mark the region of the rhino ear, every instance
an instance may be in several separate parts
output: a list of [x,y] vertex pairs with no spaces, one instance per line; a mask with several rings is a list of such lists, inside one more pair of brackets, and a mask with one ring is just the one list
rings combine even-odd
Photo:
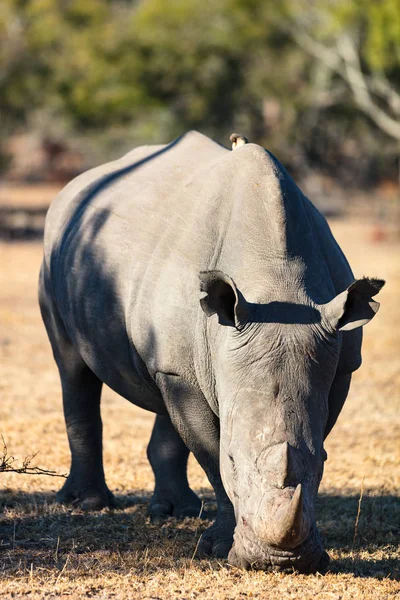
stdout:
[[200,283],[200,291],[208,294],[199,300],[203,310],[208,317],[216,313],[218,314],[219,323],[223,325],[233,326],[238,328],[246,322],[246,301],[231,278],[221,271],[215,270],[210,271],[203,271],[199,273]]
[[323,311],[328,322],[336,329],[340,331],[348,331],[367,324],[375,315],[379,308],[380,304],[371,298],[377,294],[385,284],[385,280],[364,278],[355,281],[350,285],[348,289],[338,295],[330,302],[323,306]]

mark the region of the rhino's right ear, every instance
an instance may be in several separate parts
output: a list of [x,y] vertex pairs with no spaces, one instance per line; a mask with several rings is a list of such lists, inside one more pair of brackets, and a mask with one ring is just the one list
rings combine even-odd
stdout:
[[348,331],[367,324],[375,315],[379,308],[380,304],[371,298],[377,294],[385,284],[385,280],[364,278],[355,281],[350,285],[348,289],[338,295],[330,302],[322,306],[325,318],[330,324],[334,328],[340,331]]
[[210,271],[203,271],[199,273],[200,285],[200,291],[206,293],[206,296],[200,299],[201,306],[204,312],[208,317],[214,314],[218,314],[219,324],[231,326],[238,328],[246,322],[246,301],[231,278],[221,271],[215,270]]

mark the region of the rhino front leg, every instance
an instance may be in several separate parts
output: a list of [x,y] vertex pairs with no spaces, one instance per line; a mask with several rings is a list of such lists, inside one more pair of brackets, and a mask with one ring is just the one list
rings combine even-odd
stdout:
[[58,502],[75,504],[86,510],[97,509],[114,505],[114,499],[105,482],[102,457],[102,424],[100,414],[100,400],[102,383],[87,366],[69,338],[52,296],[52,288],[46,267],[43,262],[40,274],[39,285],[39,302],[42,315],[59,371],[62,388],[64,413],[71,454],[71,466],[70,473],[64,485],[55,498]]
[[157,415],[155,421],[150,441],[147,450],[147,455],[155,476],[155,490],[149,506],[149,513],[152,520],[165,518],[169,516],[182,517],[197,517],[201,510],[201,502],[197,496],[189,487],[187,476],[187,464],[189,451],[174,427],[168,415],[164,416]]
[[220,475],[219,462],[219,419],[212,411],[200,390],[184,381],[178,376],[169,374],[157,373],[156,380],[162,393],[171,421],[188,448],[194,455],[206,473],[215,492],[217,504],[217,518],[213,525],[204,532],[198,549],[199,553],[211,554],[220,557],[226,557],[232,545],[235,522],[233,507],[224,489]]

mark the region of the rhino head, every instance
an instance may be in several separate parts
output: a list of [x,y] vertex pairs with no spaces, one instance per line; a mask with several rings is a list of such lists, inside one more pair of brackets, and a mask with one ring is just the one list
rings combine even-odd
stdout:
[[346,290],[325,304],[315,304],[301,288],[292,293],[288,289],[275,292],[266,303],[249,303],[229,276],[220,271],[207,271],[200,274],[201,290],[207,294],[199,301],[207,316],[218,315],[208,321],[208,337],[214,374],[214,385],[220,420],[220,470],[225,489],[234,506],[236,521],[233,546],[228,557],[229,563],[246,568],[295,570],[305,573],[325,569],[330,559],[323,550],[314,517],[314,502],[322,476],[326,453],[323,446],[329,415],[329,393],[336,373],[341,349],[342,332],[362,326],[374,316],[380,304],[371,299],[385,285],[382,280],[368,279],[357,280]]

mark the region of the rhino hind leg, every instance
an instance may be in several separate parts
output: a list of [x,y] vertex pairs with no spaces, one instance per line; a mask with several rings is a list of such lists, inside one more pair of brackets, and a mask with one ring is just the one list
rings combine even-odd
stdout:
[[70,473],[63,487],[56,495],[56,500],[61,503],[72,504],[84,510],[99,510],[103,508],[115,506],[114,498],[106,484],[104,474],[102,456],[102,424],[100,414],[100,399],[102,383],[88,367],[82,365],[72,373],[70,372],[71,364],[68,373],[60,371],[63,393],[64,414],[71,453],[71,466]]
[[39,300],[41,311],[59,371],[62,388],[64,414],[71,453],[71,466],[70,473],[64,485],[57,495],[56,500],[61,503],[71,503],[85,510],[95,510],[114,505],[114,498],[105,482],[102,457],[102,424],[100,414],[100,400],[102,383],[86,365],[69,338],[52,297],[50,282],[43,266],[40,273]]
[[157,415],[155,421],[150,441],[147,450],[147,455],[155,476],[155,489],[149,505],[149,514],[152,521],[162,520],[170,516],[179,518],[190,517],[198,517],[201,511],[201,501],[194,492],[190,489],[187,477],[187,464],[189,451],[172,424],[169,416]]

